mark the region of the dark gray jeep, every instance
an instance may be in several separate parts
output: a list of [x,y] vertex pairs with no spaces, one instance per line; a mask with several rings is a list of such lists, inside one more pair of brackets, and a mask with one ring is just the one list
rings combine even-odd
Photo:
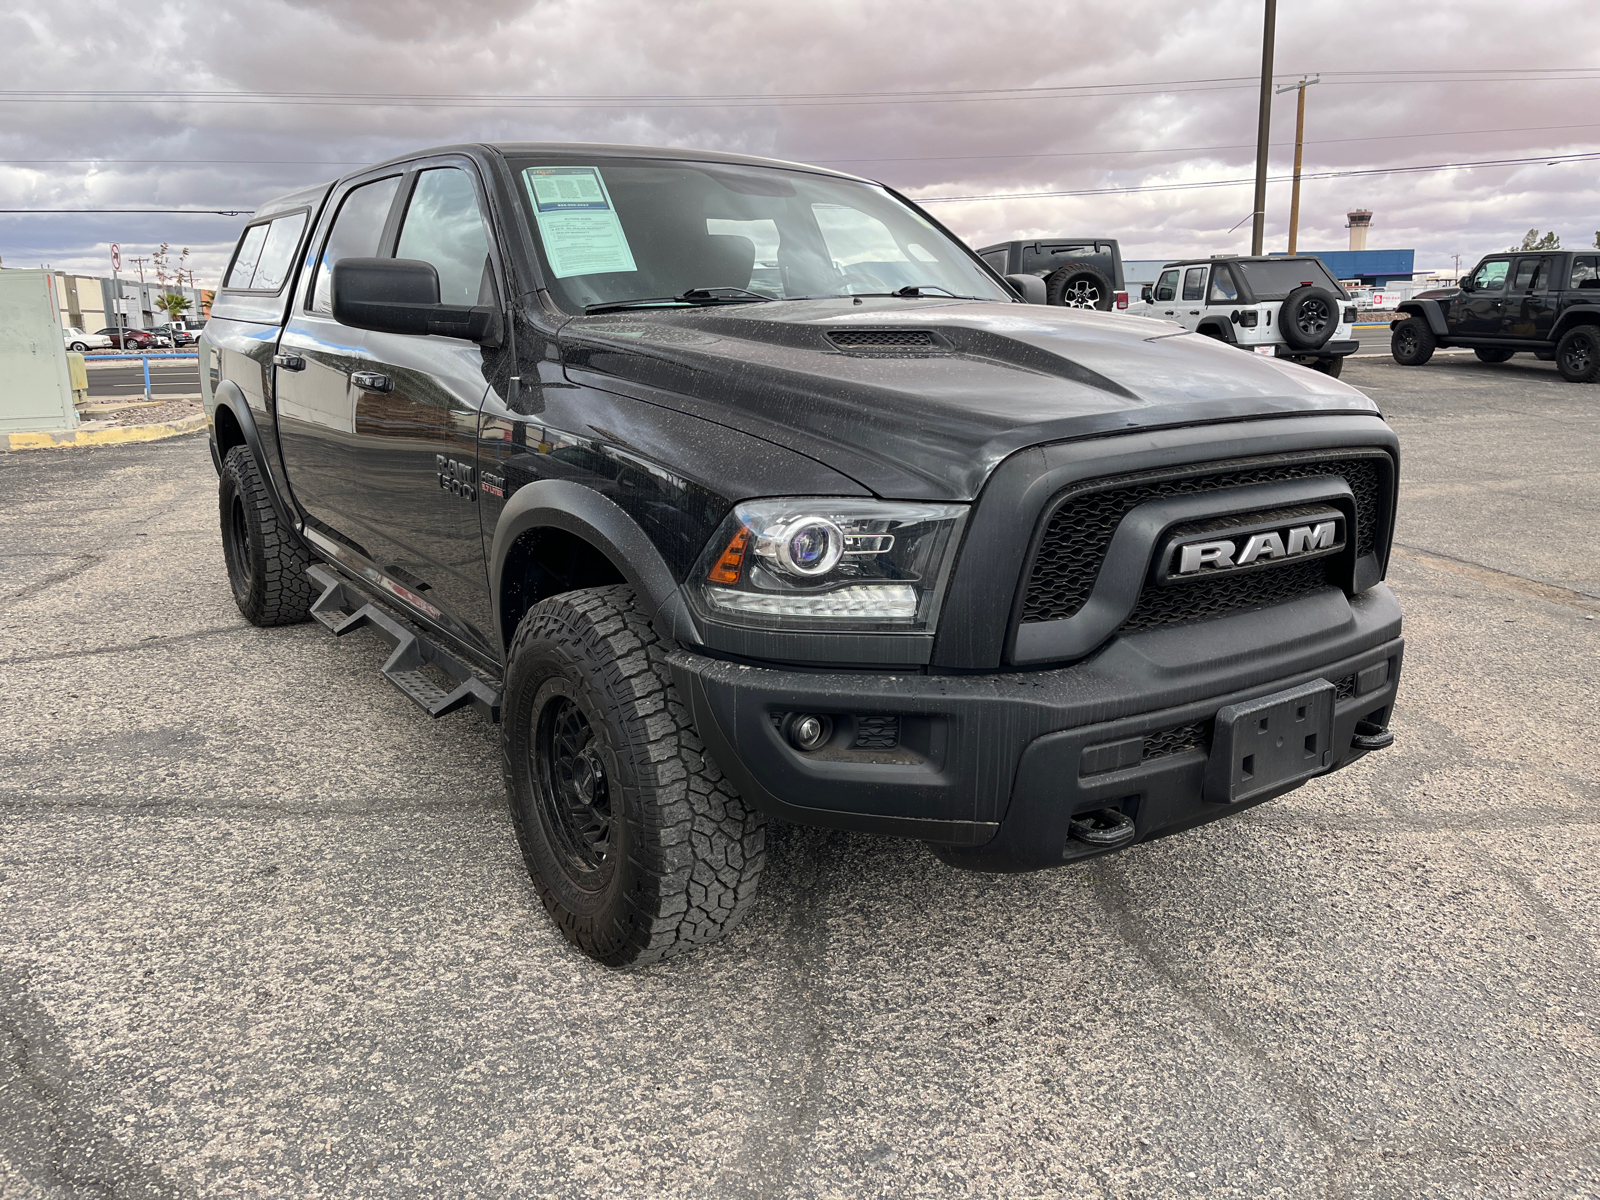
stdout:
[[550,914],[575,945],[608,964],[643,963],[720,936],[752,903],[769,818],[918,839],[948,864],[987,871],[1041,869],[1168,835],[1270,799],[1384,746],[1402,661],[1401,613],[1385,584],[1399,468],[1396,437],[1367,397],[1334,379],[1155,321],[1023,303],[1002,278],[916,206],[878,184],[820,169],[693,151],[570,145],[467,145],[420,151],[264,205],[244,229],[203,337],[202,364],[228,575],[241,612],[260,626],[318,619],[335,634],[372,630],[393,647],[381,670],[433,717],[469,707],[500,724],[505,787],[530,873]]

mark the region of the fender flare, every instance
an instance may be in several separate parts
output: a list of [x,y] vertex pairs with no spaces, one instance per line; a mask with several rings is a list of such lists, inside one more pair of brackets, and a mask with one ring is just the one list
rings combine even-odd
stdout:
[[488,562],[490,592],[495,630],[502,631],[502,577],[506,561],[519,538],[533,530],[552,527],[582,538],[602,553],[641,597],[647,597],[658,632],[680,643],[700,644],[701,638],[681,593],[680,586],[663,556],[639,525],[617,504],[594,489],[566,480],[539,480],[520,487],[508,500],[495,526]]
[[214,461],[220,473],[221,459],[216,440],[215,425],[216,412],[226,408],[238,423],[246,443],[255,459],[269,498],[280,521],[288,528],[299,532],[301,524],[298,516],[280,493],[277,479],[273,472],[251,409],[241,389],[232,380],[223,380],[215,389],[213,410],[210,416],[211,428],[209,442]]
[[1438,339],[1447,335],[1448,329],[1438,302],[1432,299],[1404,300],[1397,308],[1397,313],[1420,316],[1428,323],[1430,329]]
[[1580,325],[1600,324],[1600,304],[1571,308],[1561,314],[1551,333],[1550,340],[1556,342],[1573,328]]
[[1216,330],[1219,340],[1231,345],[1237,345],[1237,338],[1234,332],[1231,320],[1218,316],[1207,316],[1200,321],[1195,332],[1207,336],[1209,330]]

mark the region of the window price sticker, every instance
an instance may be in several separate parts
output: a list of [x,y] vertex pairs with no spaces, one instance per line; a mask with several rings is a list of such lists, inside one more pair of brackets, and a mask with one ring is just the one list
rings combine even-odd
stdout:
[[544,166],[527,168],[523,174],[552,271],[557,278],[637,270],[627,239],[598,168],[587,166]]

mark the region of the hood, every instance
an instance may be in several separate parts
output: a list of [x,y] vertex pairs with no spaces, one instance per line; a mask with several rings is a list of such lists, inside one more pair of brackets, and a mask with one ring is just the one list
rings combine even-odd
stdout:
[[[849,298],[651,311],[632,310],[571,320],[560,330],[566,373],[575,382],[632,395],[746,432],[819,460],[886,498],[972,500],[998,462],[1030,445],[1145,429],[1246,418],[1339,413],[1378,414],[1375,404],[1355,389],[1305,367],[1250,354],[1164,321],[1042,306],[988,302]],[[913,350],[840,348],[864,331],[911,334],[932,344]]]

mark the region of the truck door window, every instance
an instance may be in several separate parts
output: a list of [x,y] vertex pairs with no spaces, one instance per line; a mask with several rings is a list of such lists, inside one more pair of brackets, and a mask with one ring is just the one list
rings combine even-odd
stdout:
[[1538,258],[1523,258],[1518,260],[1512,286],[1513,292],[1520,293],[1532,290],[1535,278],[1540,262]]
[[1207,271],[1207,267],[1192,267],[1185,272],[1182,297],[1186,301],[1197,301],[1202,299],[1204,295],[1205,279]]
[[1600,256],[1580,256],[1574,258],[1570,280],[1570,287],[1574,289],[1600,289]]
[[1230,269],[1225,266],[1218,266],[1213,268],[1210,290],[1210,302],[1235,302],[1238,297],[1237,289],[1234,283]]
[[1175,300],[1179,272],[1175,270],[1170,270],[1162,273],[1156,286],[1154,299],[1158,302],[1171,302]]
[[273,219],[252,279],[248,286],[251,290],[277,292],[284,286],[292,270],[294,253],[299,244],[307,216],[304,212]]
[[325,244],[318,267],[312,304],[313,311],[331,315],[331,270],[336,261],[348,257],[371,257],[377,254],[388,214],[401,177],[397,175],[358,186],[346,194]]
[[1481,265],[1473,275],[1473,290],[1479,292],[1496,292],[1504,289],[1510,264],[1510,260],[1492,260]]
[[470,306],[495,303],[489,241],[480,210],[475,183],[465,170],[454,167],[428,169],[419,173],[408,204],[395,254],[396,258],[420,260],[432,264],[438,272],[441,304]]

